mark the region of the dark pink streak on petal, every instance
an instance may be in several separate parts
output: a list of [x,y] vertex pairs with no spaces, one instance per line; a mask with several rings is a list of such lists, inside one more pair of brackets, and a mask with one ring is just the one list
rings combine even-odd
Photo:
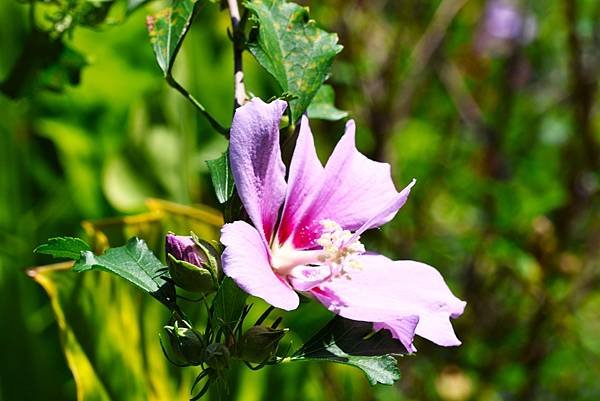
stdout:
[[258,231],[246,222],[236,221],[236,222],[224,225],[221,231],[221,241],[226,247],[222,257],[223,270],[226,275],[234,280],[238,286],[248,293],[261,298],[273,306],[286,310],[292,310],[297,308],[299,304],[299,297],[287,282],[274,273],[270,265],[269,255],[266,243]]
[[279,125],[281,117],[287,106],[284,101],[276,100],[268,104],[257,98],[253,98],[250,102],[236,110],[230,133],[230,160],[237,191],[248,214],[254,224],[259,230],[267,242],[270,240],[286,190],[285,175],[285,167],[282,161],[279,140]]
[[310,196],[320,188],[320,183],[322,179],[323,167],[317,156],[314,144],[313,134],[310,129],[308,118],[304,115],[301,120],[299,133],[290,166],[289,173],[287,191],[283,212],[278,233],[278,238],[280,243],[284,243],[294,231],[302,215],[309,205]]
[[312,196],[308,207],[294,233],[294,245],[299,248],[309,248],[314,246],[321,233],[320,221],[324,219],[332,219],[345,229],[354,231],[371,219],[371,227],[380,226],[393,218],[397,210],[386,213],[380,213],[388,209],[390,205],[399,195],[393,183],[389,164],[377,162],[369,159],[357,150],[355,144],[355,126],[353,121],[349,121],[346,126],[346,132],[337,145],[327,163],[324,170],[322,183]]

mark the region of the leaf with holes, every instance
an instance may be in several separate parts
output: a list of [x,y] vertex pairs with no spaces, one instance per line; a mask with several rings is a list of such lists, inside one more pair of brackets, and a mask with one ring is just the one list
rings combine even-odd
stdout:
[[243,3],[251,13],[258,27],[251,31],[248,44],[249,49],[258,61],[277,81],[283,91],[296,97],[290,101],[292,120],[296,122],[308,106],[323,83],[327,79],[334,56],[342,50],[342,46],[338,44],[338,38],[336,34],[329,33],[317,27],[315,21],[310,19],[307,8],[281,0],[254,0]]
[[171,6],[164,9],[153,16],[147,16],[147,26],[156,59],[165,77],[171,76],[171,71],[177,54],[193,20],[199,8],[200,0],[172,0]]

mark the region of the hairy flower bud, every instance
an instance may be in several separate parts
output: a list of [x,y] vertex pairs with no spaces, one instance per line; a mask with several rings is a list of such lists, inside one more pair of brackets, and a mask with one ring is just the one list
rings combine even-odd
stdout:
[[198,333],[189,327],[180,327],[177,320],[172,326],[164,326],[169,342],[171,350],[176,357],[187,364],[194,365],[200,365],[205,347],[202,339]]
[[277,350],[279,342],[288,330],[286,329],[276,329],[260,326],[253,326],[244,333],[238,347],[239,358],[245,361],[259,363],[263,362],[274,356]]
[[170,275],[176,285],[188,291],[204,293],[212,292],[216,287],[217,276],[219,270],[218,253],[211,245],[204,241],[201,241],[191,236],[179,236],[169,233],[166,237],[166,247],[167,261]]
[[229,365],[230,353],[229,349],[222,343],[213,343],[208,345],[204,351],[204,362],[211,368],[219,371],[228,368]]

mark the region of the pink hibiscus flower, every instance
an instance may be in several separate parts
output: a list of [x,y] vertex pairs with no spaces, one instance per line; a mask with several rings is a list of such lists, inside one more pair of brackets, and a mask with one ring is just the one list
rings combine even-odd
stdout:
[[303,117],[287,180],[279,144],[279,124],[287,104],[279,99],[268,104],[257,98],[236,110],[230,133],[230,160],[237,191],[253,225],[239,220],[223,226],[221,241],[226,247],[222,257],[223,271],[248,293],[261,298],[273,306],[286,310],[293,310],[299,306],[298,291],[315,299],[333,312],[349,319],[373,323],[374,330],[388,329],[410,352],[414,352],[413,339],[415,334],[444,346],[460,345],[449,320],[462,314],[466,303],[453,296],[436,268],[414,261],[394,261],[383,256],[365,252],[359,235],[368,229],[380,226],[391,220],[406,201],[415,180],[400,192],[396,190],[391,178],[389,164],[376,162],[362,155],[355,147],[355,126],[353,120],[347,123],[346,130],[324,168],[318,159],[307,117]]

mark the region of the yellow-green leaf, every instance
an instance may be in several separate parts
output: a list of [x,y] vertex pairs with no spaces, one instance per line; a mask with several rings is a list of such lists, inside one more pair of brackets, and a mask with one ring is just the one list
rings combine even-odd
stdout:
[[169,318],[168,311],[152,298],[138,291],[119,278],[100,272],[88,272],[84,274],[77,274],[71,271],[71,262],[32,269],[27,273],[43,287],[49,296],[58,325],[66,359],[76,381],[78,401],[167,401],[188,399],[190,387],[197,370],[193,369],[171,369],[161,350],[158,339],[159,330]]

